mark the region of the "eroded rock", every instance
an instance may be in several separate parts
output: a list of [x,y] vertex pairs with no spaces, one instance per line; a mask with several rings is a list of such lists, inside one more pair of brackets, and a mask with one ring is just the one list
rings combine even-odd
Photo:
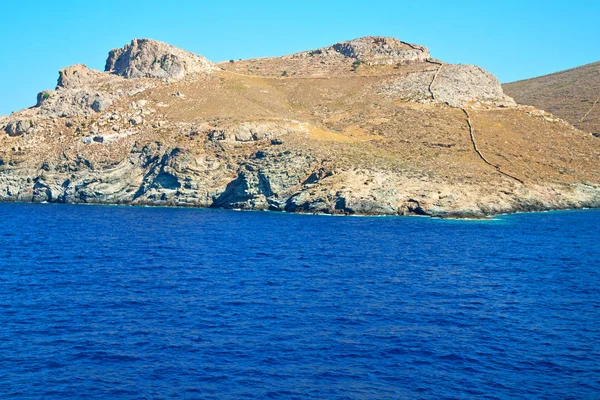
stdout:
[[406,64],[412,62],[423,62],[429,58],[429,52],[427,48],[423,46],[406,43],[395,38],[375,36],[369,36],[347,41],[334,44],[331,48],[337,52],[347,57],[354,58],[370,65],[377,65],[384,64],[388,65],[395,64]]
[[513,99],[505,95],[499,82],[495,76],[481,68],[477,66],[460,64],[459,65],[445,64],[440,71],[433,86],[432,87],[436,100],[447,103],[452,106],[459,107],[468,102],[478,101],[481,102],[507,106],[515,106],[516,104]]
[[245,122],[226,128],[212,130],[209,134],[209,139],[215,141],[238,142],[248,142],[268,139],[273,140],[294,132],[306,132],[306,128],[302,124],[286,123],[258,122]]
[[344,59],[354,59],[368,65],[383,65],[406,64],[417,62],[425,62],[429,57],[429,52],[427,48],[423,46],[406,43],[394,38],[377,36],[369,36],[347,41],[341,42],[325,47],[313,50],[298,53],[282,57],[282,59],[289,59],[308,58],[319,59],[325,64],[338,62]]
[[15,120],[8,122],[4,129],[6,133],[10,136],[19,136],[24,134],[30,131],[34,127],[34,123],[32,120],[24,119],[18,119],[20,120]]
[[104,70],[128,78],[159,78],[173,81],[182,79],[187,75],[197,73],[209,73],[217,68],[212,63],[203,57],[155,40],[145,39],[134,39],[131,43],[126,45],[122,48],[110,50]]
[[101,112],[106,110],[112,105],[114,96],[107,92],[97,91],[90,88],[83,88],[79,89],[68,89],[51,91],[47,99],[41,102],[39,106],[39,114],[55,118],[58,117],[67,117],[86,116],[93,112]]
[[57,83],[57,88],[72,89],[87,86],[94,84],[97,80],[102,78],[104,74],[99,71],[87,68],[84,64],[75,64],[59,71],[59,77]]
[[422,102],[433,101],[445,103],[453,107],[461,107],[471,102],[477,102],[491,104],[498,106],[512,107],[517,105],[513,99],[505,95],[499,82],[495,76],[481,68],[473,65],[463,65],[443,64],[440,70],[440,65],[432,63],[430,68],[396,77],[385,83],[380,90],[383,94],[395,96],[407,101],[418,101]]

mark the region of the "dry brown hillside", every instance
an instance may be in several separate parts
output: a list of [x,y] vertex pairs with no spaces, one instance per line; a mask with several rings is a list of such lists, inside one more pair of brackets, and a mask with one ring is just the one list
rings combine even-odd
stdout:
[[41,92],[36,105],[0,121],[0,194],[3,201],[34,201],[169,205],[272,210],[298,212],[482,217],[502,212],[600,206],[600,139],[577,129],[553,115],[528,106],[519,106],[504,93],[496,77],[476,66],[446,64],[432,58],[425,47],[383,37],[366,37],[287,56],[218,63],[153,40],[139,39],[109,53],[105,73],[77,65],[61,70],[57,88]]
[[600,61],[590,64],[540,77],[504,84],[503,88],[507,94],[513,97],[518,103],[531,105],[550,112],[564,119],[578,128],[588,132],[600,134]]

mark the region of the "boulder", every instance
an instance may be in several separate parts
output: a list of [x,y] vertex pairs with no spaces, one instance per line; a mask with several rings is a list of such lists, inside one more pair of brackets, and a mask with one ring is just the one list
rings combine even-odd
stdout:
[[129,121],[129,123],[133,126],[139,125],[143,123],[143,117],[139,115],[135,116],[133,116]]
[[126,45],[122,48],[110,50],[104,70],[128,78],[158,78],[173,81],[179,80],[190,74],[199,73],[210,73],[217,68],[205,58],[159,41],[147,39],[134,39],[131,43]]
[[6,133],[10,136],[19,136],[24,134],[31,130],[34,126],[33,121],[21,119],[22,120],[14,120],[9,122],[4,128]]
[[108,95],[99,93],[101,94],[97,94],[95,99],[94,100],[91,105],[92,110],[96,112],[100,112],[105,110],[112,105],[112,100]]

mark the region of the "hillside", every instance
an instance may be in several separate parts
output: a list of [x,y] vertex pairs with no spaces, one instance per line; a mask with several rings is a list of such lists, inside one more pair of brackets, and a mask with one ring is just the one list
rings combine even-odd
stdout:
[[577,129],[557,117],[529,106],[520,106],[504,93],[496,77],[476,66],[446,64],[431,57],[426,47],[383,37],[365,37],[287,56],[218,63],[155,40],[139,39],[109,53],[104,73],[77,64],[60,71],[57,88],[40,92],[35,106],[0,119],[0,195],[2,201],[18,201],[189,206],[348,214],[427,215],[445,217],[482,217],[504,212],[600,206],[600,139]]
[[518,103],[531,105],[549,112],[564,119],[578,128],[587,132],[600,134],[600,61],[575,68],[535,78],[504,84],[503,88],[506,93],[514,98]]

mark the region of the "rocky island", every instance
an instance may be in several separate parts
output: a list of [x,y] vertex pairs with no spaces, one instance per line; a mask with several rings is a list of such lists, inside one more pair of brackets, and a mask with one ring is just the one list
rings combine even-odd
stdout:
[[478,218],[500,213],[600,206],[600,139],[545,111],[517,103],[505,94],[496,78],[478,66],[448,64],[432,58],[426,47],[386,37],[365,37],[309,51],[273,58],[212,62],[203,57],[154,40],[138,39],[109,53],[104,73],[79,64],[60,70],[56,89],[39,92],[36,105],[0,119],[0,201],[84,203],[211,207],[317,213],[381,215],[419,215]]

